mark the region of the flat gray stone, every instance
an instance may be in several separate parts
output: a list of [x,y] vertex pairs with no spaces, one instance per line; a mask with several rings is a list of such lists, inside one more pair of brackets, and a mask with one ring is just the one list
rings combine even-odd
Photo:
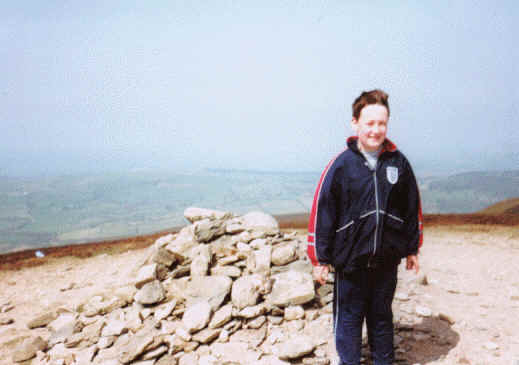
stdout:
[[184,210],[184,216],[189,222],[193,223],[200,220],[207,219],[219,219],[224,220],[232,217],[232,213],[218,210],[213,210],[204,208],[194,207],[189,207]]
[[266,325],[258,329],[240,329],[230,336],[230,342],[244,342],[249,344],[250,348],[258,348],[262,344],[266,337]]
[[291,244],[284,244],[274,248],[272,252],[272,264],[278,266],[285,265],[297,259],[296,250],[295,246]]
[[10,317],[0,317],[0,325],[8,325],[14,322],[14,319]]
[[253,211],[248,213],[240,218],[244,225],[250,230],[262,231],[274,234],[279,232],[279,225],[275,218],[268,214],[261,212],[257,211]]
[[249,319],[257,317],[264,314],[268,311],[268,309],[265,303],[260,303],[260,304],[252,306],[246,307],[245,308],[238,312],[237,316],[240,317]]
[[155,309],[154,313],[154,317],[156,321],[160,321],[166,318],[172,313],[176,306],[177,302],[176,300],[173,300],[169,302],[161,305],[156,308]]
[[[168,352],[168,346],[164,345],[161,345],[156,348],[143,354],[142,357],[143,360],[148,360],[155,359]],[[151,361],[151,365],[155,364]]]
[[234,219],[230,219],[225,222],[225,227],[226,233],[233,234],[239,233],[243,232],[246,228],[243,223],[239,218],[232,218]]
[[85,336],[81,333],[75,333],[70,336],[67,337],[64,342],[65,343],[65,347],[70,348],[76,347],[83,341],[84,337]]
[[194,247],[198,245],[197,241],[194,234],[194,229],[193,225],[191,225],[181,229],[181,230],[174,239],[165,246],[166,250],[173,254],[180,263],[186,259],[190,257],[190,252]]
[[108,336],[106,337],[101,337],[97,343],[97,345],[100,349],[107,348],[113,345],[117,337],[115,336]]
[[163,247],[174,240],[175,236],[175,235],[170,233],[164,236],[159,237],[154,243],[154,246],[157,247]]
[[271,254],[272,250],[271,246],[265,246],[253,251],[253,255],[250,255],[247,264],[249,271],[253,273],[259,273],[265,275],[270,275],[271,258]]
[[216,266],[212,268],[211,269],[211,275],[227,276],[232,278],[236,278],[240,277],[242,272],[240,268],[233,266],[228,265],[224,266]]
[[140,268],[138,272],[137,277],[135,284],[136,289],[141,289],[144,285],[157,279],[157,263],[153,263],[153,264],[146,265]]
[[232,304],[227,304],[215,312],[209,324],[209,328],[213,328],[212,329],[221,327],[227,323],[232,319]]
[[121,363],[126,364],[131,362],[141,355],[145,350],[147,346],[154,342],[154,333],[147,329],[143,329],[138,332],[129,338],[129,342],[119,351],[118,359]]
[[451,315],[441,312],[438,314],[438,318],[447,322],[451,325],[453,325],[456,321]]
[[302,333],[312,338],[314,344],[317,346],[327,343],[330,330],[333,326],[332,322],[333,320],[331,314],[327,314],[307,323]]
[[308,336],[301,335],[288,340],[288,341],[279,344],[274,347],[274,352],[279,358],[283,360],[294,359],[301,357],[310,353],[314,350],[315,346],[312,339]]
[[219,335],[221,331],[221,329],[216,329],[206,328],[194,334],[192,338],[193,340],[198,342],[202,344],[206,344],[216,339]]
[[315,296],[314,284],[311,274],[303,273],[296,271],[289,271],[272,276],[274,283],[268,299],[272,305],[283,306],[303,304],[313,300]]
[[255,305],[258,300],[263,281],[261,276],[257,274],[252,274],[254,275],[243,276],[236,280],[232,285],[231,298],[233,305],[240,310],[246,307]]
[[225,225],[223,221],[217,220],[204,219],[194,223],[194,236],[198,242],[208,242],[225,234]]
[[186,310],[183,315],[182,322],[189,333],[193,333],[202,329],[209,323],[210,316],[212,311],[210,304],[206,301],[202,301],[189,306]]
[[262,315],[250,320],[246,323],[246,327],[249,328],[254,329],[258,329],[265,324],[267,320],[265,316]]
[[153,281],[145,284],[136,294],[134,299],[137,302],[144,305],[153,304],[157,303],[161,301],[165,298],[165,294],[162,285],[157,279]]
[[77,319],[77,315],[74,313],[62,313],[61,315],[47,326],[51,331],[51,335],[48,341],[49,348],[53,346],[58,343],[63,343],[70,337],[74,334],[81,331],[83,327],[82,323]]
[[57,313],[53,311],[41,314],[31,320],[27,323],[27,328],[32,329],[45,326],[57,318]]
[[211,345],[211,351],[212,355],[218,358],[222,363],[239,364],[250,364],[259,359],[261,352],[254,350],[250,350],[248,344],[244,342],[236,342],[222,343],[216,342]]
[[94,345],[78,350],[75,353],[76,363],[79,365],[88,364],[92,364],[93,360],[99,349],[97,345]]
[[152,252],[151,257],[151,261],[160,265],[164,265],[166,267],[171,267],[177,260],[176,256],[175,255],[171,253],[163,247],[155,247],[155,248]]
[[103,337],[112,336],[119,336],[122,334],[127,332],[128,330],[127,325],[126,327],[126,322],[122,320],[113,318],[115,319],[109,319],[107,322],[106,326],[102,329],[101,334]]
[[31,337],[25,340],[14,352],[11,359],[15,362],[22,362],[31,359],[35,357],[37,352],[46,350],[48,344],[42,338],[38,336],[39,337]]
[[213,311],[217,310],[223,302],[231,290],[232,282],[231,278],[224,276],[201,276],[197,277],[191,277],[188,279],[185,278],[171,281],[168,287],[168,292],[173,294],[174,296],[185,300],[187,306],[205,300],[209,302]]
[[206,276],[208,272],[210,262],[212,258],[211,247],[210,245],[199,245],[193,249],[193,254],[192,252],[193,257],[192,262],[190,266],[190,272],[191,276]]
[[158,359],[156,363],[153,365],[177,365],[178,361],[178,359],[172,355],[167,354]]
[[103,318],[85,326],[82,330],[82,334],[84,335],[84,339],[90,343],[92,344],[97,343],[101,335],[103,329],[106,323],[104,319],[105,318]]
[[305,313],[303,307],[299,305],[297,306],[290,306],[285,308],[284,313],[284,319],[287,320],[293,320],[300,319],[304,318]]

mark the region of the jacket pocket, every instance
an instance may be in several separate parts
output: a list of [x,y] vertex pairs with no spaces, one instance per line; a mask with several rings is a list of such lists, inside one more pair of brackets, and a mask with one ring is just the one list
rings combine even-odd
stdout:
[[390,256],[394,256],[403,257],[407,255],[407,243],[408,239],[406,232],[405,221],[400,217],[390,213],[384,212],[384,223],[382,235],[382,248],[385,253]]
[[354,220],[352,220],[350,221],[343,226],[336,230],[336,233],[338,233],[346,229],[352,225],[354,224]]
[[391,221],[395,221],[401,224],[405,223],[404,222],[404,220],[398,216],[382,210],[380,212],[387,217],[387,219]]
[[358,220],[350,220],[336,230],[336,234],[332,256],[332,260],[334,267],[341,268],[345,264],[349,257],[352,249],[354,245],[354,241],[353,239],[356,234],[356,230],[358,229]]

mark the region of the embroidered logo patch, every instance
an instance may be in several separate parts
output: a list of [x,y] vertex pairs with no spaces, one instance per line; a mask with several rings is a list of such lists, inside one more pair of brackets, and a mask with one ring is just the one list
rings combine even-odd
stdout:
[[398,168],[393,166],[388,166],[386,170],[386,173],[387,179],[391,184],[395,184],[398,180]]

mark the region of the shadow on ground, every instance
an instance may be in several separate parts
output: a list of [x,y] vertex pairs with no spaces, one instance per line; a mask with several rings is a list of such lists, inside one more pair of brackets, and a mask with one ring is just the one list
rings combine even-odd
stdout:
[[447,355],[458,343],[460,338],[458,333],[453,330],[450,323],[437,317],[426,317],[419,324],[407,325],[397,323],[395,327],[396,331],[396,364],[426,364],[444,359]]

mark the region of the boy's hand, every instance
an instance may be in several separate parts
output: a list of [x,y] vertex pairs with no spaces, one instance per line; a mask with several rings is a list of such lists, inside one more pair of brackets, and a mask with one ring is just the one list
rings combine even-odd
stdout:
[[414,268],[416,275],[419,271],[419,263],[418,256],[416,255],[408,255],[406,261],[406,269],[409,270],[413,270]]
[[321,265],[317,266],[313,266],[313,276],[316,281],[318,281],[321,285],[325,284],[328,277],[328,274],[330,270],[328,265]]

